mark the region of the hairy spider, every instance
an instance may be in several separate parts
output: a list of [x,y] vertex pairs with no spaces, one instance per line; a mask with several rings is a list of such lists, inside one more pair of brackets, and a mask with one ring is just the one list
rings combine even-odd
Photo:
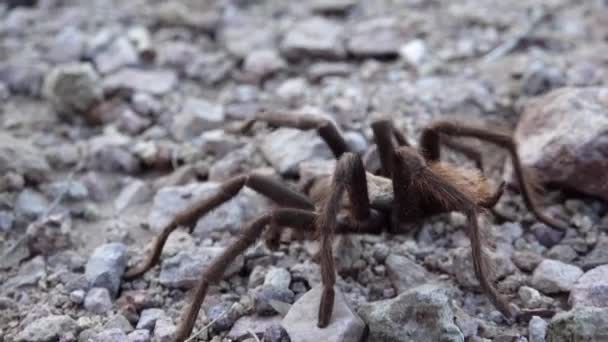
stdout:
[[175,341],[182,342],[190,335],[209,286],[220,280],[227,265],[263,235],[269,248],[278,248],[281,231],[286,227],[315,236],[319,240],[323,291],[318,314],[318,327],[325,327],[329,324],[334,304],[335,265],[331,245],[334,234],[379,234],[385,231],[396,234],[405,233],[412,224],[432,215],[453,211],[460,211],[467,217],[468,232],[471,242],[474,270],[482,289],[500,312],[508,318],[524,319],[532,314],[551,315],[551,310],[525,311],[509,304],[489,280],[489,266],[484,255],[477,217],[485,208],[490,209],[496,204],[503,192],[504,182],[494,189],[480,170],[464,168],[440,161],[440,143],[474,159],[478,168],[482,166],[480,154],[470,147],[451,139],[455,137],[476,138],[504,148],[509,152],[525,203],[540,221],[560,229],[565,229],[563,224],[543,214],[519,159],[516,144],[510,133],[500,130],[447,121],[436,122],[423,130],[419,151],[413,148],[402,133],[389,120],[381,120],[371,123],[380,161],[381,170],[376,174],[366,171],[360,156],[351,151],[334,123],[330,120],[316,116],[290,115],[262,112],[244,126],[246,130],[254,121],[262,121],[272,125],[296,128],[304,130],[315,129],[338,159],[333,175],[321,176],[310,181],[302,192],[295,191],[275,179],[256,174],[236,176],[222,184],[218,193],[193,205],[177,215],[173,221],[165,227],[156,240],[153,250],[145,262],[127,272],[124,278],[132,279],[141,275],[159,262],[162,249],[168,237],[177,227],[185,226],[192,230],[199,218],[233,197],[244,187],[248,187],[274,201],[278,207],[248,223],[239,236],[203,273],[196,287],[192,301],[181,321]]

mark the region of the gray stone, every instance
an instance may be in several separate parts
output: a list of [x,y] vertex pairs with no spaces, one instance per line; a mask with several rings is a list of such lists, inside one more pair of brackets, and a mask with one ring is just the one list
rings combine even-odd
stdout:
[[545,253],[545,256],[550,259],[558,260],[566,263],[570,263],[575,260],[579,256],[575,250],[572,246],[568,245],[554,245],[550,250]]
[[390,254],[385,261],[387,271],[393,285],[399,294],[412,288],[421,285],[430,281],[434,277],[422,266],[421,266],[407,257],[395,254]]
[[276,35],[271,25],[267,22],[262,23],[248,22],[241,25],[228,25],[223,28],[220,34],[220,38],[223,42],[227,50],[232,54],[240,58],[244,58],[252,51],[263,49],[273,48],[275,44]]
[[554,316],[549,324],[547,332],[546,339],[549,342],[595,341],[606,341],[608,338],[608,308],[598,308],[589,307],[585,308],[580,308],[565,312],[561,312]]
[[69,64],[57,66],[46,77],[44,83],[44,94],[53,104],[57,111],[63,114],[83,114],[103,99],[103,91],[99,83],[99,77],[92,67],[89,63],[80,63],[78,64]]
[[129,342],[149,342],[150,340],[150,331],[146,330],[137,329],[128,334],[127,338]]
[[232,326],[230,330],[227,335],[227,338],[230,338],[234,340],[238,340],[242,339],[246,337],[250,337],[250,331],[258,335],[263,335],[267,329],[273,326],[279,326],[281,320],[280,316],[265,317],[255,316],[245,316],[238,319]]
[[295,174],[298,166],[301,162],[311,160],[320,160],[333,158],[331,152],[325,143],[320,139],[315,131],[305,131],[289,128],[279,128],[264,137],[260,147],[263,154],[277,171],[282,174]]
[[121,331],[125,333],[129,333],[133,331],[133,327],[127,318],[121,314],[117,314],[112,317],[108,320],[104,326],[104,329],[112,329],[116,328],[121,330]]
[[224,302],[217,304],[210,307],[207,312],[207,317],[210,321],[214,321],[212,326],[214,330],[219,332],[224,331],[231,329],[240,316],[241,315],[232,303],[228,302]]
[[[453,257],[453,266],[450,270],[460,285],[467,287],[476,288],[480,285],[474,270],[472,256],[470,247],[461,247],[454,250],[450,253]],[[503,278],[511,274],[515,271],[515,266],[511,260],[509,252],[511,246],[503,243],[498,243],[495,251],[486,251],[485,255],[488,257],[488,262],[494,270],[490,275],[493,281]]]
[[545,65],[541,63],[533,63],[524,74],[522,80],[522,91],[525,95],[534,96],[541,95],[555,89],[566,85],[566,81],[565,76],[558,68]]
[[398,55],[400,47],[406,42],[407,37],[404,30],[400,25],[399,21],[395,18],[383,18],[381,17],[359,22],[355,26],[349,36],[347,46],[349,51],[356,56],[363,57],[373,57],[394,56]]
[[44,195],[34,190],[28,189],[24,189],[17,197],[15,203],[15,212],[17,216],[23,219],[31,220],[35,220],[46,212],[50,204]]
[[264,285],[268,285],[283,289],[288,289],[291,282],[291,275],[287,269],[283,268],[275,267],[271,267],[267,272],[264,279]]
[[454,322],[454,315],[450,303],[453,291],[433,285],[423,285],[406,292],[393,299],[365,304],[360,308],[359,313],[369,327],[369,341],[401,341],[405,335],[409,340],[421,342],[450,341],[457,341],[464,342],[464,336]]
[[59,213],[44,216],[44,217],[33,222],[26,227],[26,234],[28,246],[31,253],[49,256],[69,247],[72,246],[71,232],[72,224],[69,214]]
[[260,164],[262,162],[255,159],[262,159],[260,158],[256,158],[257,150],[253,144],[247,144],[247,145],[239,149],[230,152],[226,154],[214,163],[209,169],[209,181],[222,182],[228,180],[228,179],[240,174],[246,174]]
[[173,323],[170,318],[164,317],[157,320],[154,330],[154,334],[153,341],[156,342],[172,342],[173,339],[177,331],[176,327]]
[[262,80],[287,67],[287,63],[282,59],[277,51],[273,50],[254,50],[247,55],[243,64],[243,71],[255,80]]
[[263,342],[291,342],[290,337],[285,329],[279,324],[273,324],[266,328],[263,337]]
[[32,58],[26,58],[26,60],[10,61],[6,63],[0,63],[0,80],[8,86],[12,93],[17,94],[21,94],[31,96],[40,96],[42,84],[46,71],[47,73],[48,66],[40,60]]
[[608,307],[608,265],[603,265],[592,269],[583,274],[574,284],[571,290],[569,300],[572,307]]
[[74,62],[79,60],[85,51],[85,35],[74,26],[67,26],[59,32],[53,41],[52,45],[47,53],[47,58],[56,63],[61,63]]
[[300,58],[305,56],[314,57],[339,58],[344,57],[346,53],[344,48],[343,37],[343,27],[336,22],[320,17],[312,17],[299,22],[289,29],[281,44],[281,49],[286,56],[290,58]]
[[38,183],[48,178],[48,174],[50,174],[50,167],[44,155],[28,140],[15,138],[7,133],[0,132],[0,174],[7,174],[11,172],[21,175],[28,181],[34,183]]
[[81,289],[77,289],[70,292],[69,296],[70,300],[71,301],[76,304],[82,304],[84,301],[86,294],[86,292],[85,291]]
[[103,51],[97,54],[94,59],[97,70],[102,74],[107,74],[115,71],[125,66],[130,66],[136,64],[138,61],[138,56],[134,46],[127,37],[119,37]]
[[141,313],[139,319],[137,323],[136,328],[137,329],[153,330],[155,326],[157,320],[168,315],[161,309],[157,308],[150,308],[148,309],[144,309]]
[[518,291],[518,295],[522,303],[525,308],[534,309],[540,307],[542,304],[542,297],[541,293],[537,290],[531,287],[527,286],[521,286]]
[[[207,237],[210,232],[217,231],[227,231],[237,233],[242,229],[243,223],[258,216],[266,208],[267,202],[259,195],[246,188],[233,198],[198,220],[193,234]],[[153,231],[158,232],[164,228],[178,213],[198,201],[209,198],[219,192],[219,183],[211,182],[190,184],[182,186],[166,187],[157,192],[154,198],[148,221]]]
[[14,290],[23,287],[36,287],[39,281],[46,278],[47,274],[46,269],[46,263],[44,257],[38,256],[24,263],[20,266],[18,274],[13,277],[8,279],[5,283],[0,286],[0,288]]
[[257,314],[264,316],[276,315],[277,313],[271,302],[276,301],[290,304],[294,302],[295,294],[288,288],[281,288],[265,284],[253,290],[254,308]]
[[541,182],[550,182],[563,185],[587,194],[608,200],[608,182],[604,181],[608,168],[608,158],[597,154],[597,151],[605,151],[608,146],[605,128],[608,124],[608,88],[565,88],[553,91],[528,103],[523,112],[515,132],[515,138],[519,145],[520,158],[525,166],[535,170]]
[[173,89],[177,84],[177,76],[175,72],[171,70],[146,70],[130,68],[124,68],[104,78],[103,83],[103,88],[108,90],[125,88],[136,91],[146,92],[155,95],[162,95],[167,93]]
[[553,228],[548,226],[543,223],[535,223],[530,229],[533,233],[537,239],[540,244],[544,246],[549,248],[559,243],[564,236],[564,232]]
[[155,16],[158,24],[170,26],[183,26],[203,32],[213,32],[218,23],[219,19],[218,12],[210,9],[206,10],[197,9],[180,2],[167,2],[155,7],[154,10]]
[[114,206],[117,212],[121,212],[125,209],[132,205],[138,204],[142,203],[150,198],[152,193],[150,188],[143,180],[135,179],[130,182],[123,188],[114,202]]
[[179,114],[175,116],[173,122],[171,130],[173,134],[177,139],[184,140],[192,139],[199,136],[202,132],[212,130],[222,126],[225,118],[224,110],[221,104],[213,103],[203,99],[195,98],[187,98]]
[[323,14],[328,14],[343,13],[347,11],[353,7],[358,3],[353,0],[314,0],[310,2],[310,7],[312,11],[317,12]]
[[112,303],[108,289],[104,288],[94,287],[89,290],[86,296],[84,301],[84,305],[85,309],[93,313],[98,314],[104,314],[112,309]]
[[[187,251],[183,251],[168,259],[163,260],[159,277],[159,281],[162,285],[173,288],[180,288],[185,289],[193,287],[200,279],[201,273],[207,268],[214,258],[220,255],[224,249],[220,247],[199,247],[198,249]],[[228,277],[238,272],[241,268],[244,262],[243,256],[239,256],[224,272],[224,277]]]
[[76,322],[73,319],[66,315],[51,315],[35,320],[30,323],[17,335],[16,340],[26,342],[39,342],[58,341],[60,337],[71,333],[75,333],[78,326]]
[[127,249],[125,245],[121,243],[110,243],[99,246],[95,249],[88,261],[85,268],[85,275],[92,287],[102,287],[108,289],[112,297],[115,297],[120,286],[122,276],[125,270],[127,261],[126,251]]
[[528,327],[528,342],[545,342],[546,333],[547,331],[548,323],[538,316],[534,316],[530,321]]
[[129,341],[126,334],[121,330],[117,328],[109,329],[100,332],[94,336],[91,340],[93,342],[127,342]]
[[0,81],[0,100],[5,101],[8,99],[10,95],[10,91],[7,85],[4,83]]
[[531,272],[542,262],[543,258],[542,256],[536,253],[529,251],[515,251],[511,257],[514,264],[520,269],[524,271]]
[[134,110],[138,113],[144,115],[150,115],[154,116],[160,113],[162,109],[162,104],[155,98],[151,95],[147,93],[143,92],[136,92],[131,98],[131,104]]
[[311,289],[296,301],[282,321],[282,325],[285,329],[290,337],[292,342],[313,342],[324,341],[347,342],[357,342],[361,340],[363,336],[365,328],[365,324],[348,306],[341,291],[335,287],[335,296],[332,316],[328,326],[324,328],[317,327],[319,304],[322,292],[322,286],[320,285]]
[[570,291],[576,281],[584,272],[579,267],[567,264],[560,261],[544,259],[534,271],[531,282],[533,287],[545,293],[549,294]]

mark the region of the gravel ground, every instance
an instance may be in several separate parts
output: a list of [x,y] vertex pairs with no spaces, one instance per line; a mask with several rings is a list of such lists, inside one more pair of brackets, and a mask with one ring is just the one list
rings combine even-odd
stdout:
[[[226,269],[224,279],[211,288],[195,327],[200,341],[402,341],[608,341],[608,136],[608,91],[605,86],[608,60],[608,2],[547,0],[530,3],[491,0],[423,1],[392,1],[322,0],[291,2],[273,0],[161,1],[70,0],[10,1],[0,3],[0,323],[0,341],[170,341],[201,270],[233,240],[243,224],[271,207],[272,203],[248,189],[197,222],[192,234],[180,229],[169,239],[160,264],[138,280],[122,281],[123,272],[143,258],[157,233],[180,211],[198,199],[210,196],[230,177],[252,171],[279,177],[294,186],[333,167],[331,153],[314,132],[256,124],[248,134],[236,134],[234,128],[263,108],[291,114],[326,115],[338,123],[352,149],[365,155],[372,145],[371,121],[389,116],[415,146],[422,128],[440,117],[515,129],[523,161],[550,187],[541,198],[548,215],[567,221],[568,231],[559,231],[536,221],[514,186],[508,189],[496,208],[513,219],[502,223],[485,214],[480,223],[493,247],[490,253],[496,287],[518,307],[555,309],[557,316],[513,323],[505,319],[481,292],[473,268],[464,217],[456,212],[427,219],[406,235],[355,235],[336,239],[338,291],[332,324],[326,329],[315,328],[320,279],[315,243],[285,236],[278,251],[272,252],[260,241]],[[504,178],[514,185],[506,152],[492,146],[466,141],[482,151],[487,175],[497,183]],[[465,157],[446,151],[445,158],[459,164],[473,166]]]

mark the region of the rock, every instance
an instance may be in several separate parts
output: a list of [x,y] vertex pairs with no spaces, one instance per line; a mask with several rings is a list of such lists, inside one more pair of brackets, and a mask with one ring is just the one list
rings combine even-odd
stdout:
[[401,341],[406,335],[408,340],[423,342],[448,341],[464,341],[464,336],[454,322],[454,315],[450,304],[453,291],[433,285],[422,285],[406,292],[393,299],[365,304],[360,308],[359,313],[369,328],[369,341]]
[[545,256],[550,259],[558,260],[566,263],[570,263],[576,259],[578,255],[574,248],[569,245],[554,245],[550,250],[545,253]]
[[161,309],[155,308],[150,308],[148,309],[144,309],[141,313],[139,319],[135,328],[140,330],[143,329],[153,331],[157,320],[167,316],[165,312]]
[[131,98],[131,104],[134,110],[138,113],[143,115],[152,116],[158,115],[162,109],[162,104],[155,98],[151,95],[147,93],[143,92],[136,92]]
[[608,88],[595,88],[565,88],[554,91],[527,104],[515,132],[515,138],[519,145],[520,156],[524,166],[534,169],[542,182],[550,182],[568,187],[587,194],[608,200],[608,183],[603,181],[605,175],[608,170],[608,158],[598,156],[596,152],[605,150],[608,144],[604,129],[608,124]]
[[101,332],[95,335],[91,340],[93,342],[129,342],[126,333],[117,328],[108,329]]
[[399,54],[403,60],[405,60],[411,67],[417,68],[421,66],[425,62],[429,59],[427,47],[423,39],[415,39],[403,45],[399,49]]
[[596,267],[597,265],[608,264],[608,236],[601,234],[594,248],[584,257],[583,262],[583,269],[587,270]]
[[47,58],[54,63],[62,63],[79,61],[85,50],[85,45],[86,39],[84,34],[74,26],[67,26],[58,33],[54,39],[52,45],[47,53]]
[[47,274],[46,269],[47,266],[45,260],[42,256],[38,256],[20,265],[19,271],[17,275],[13,277],[8,279],[0,288],[7,289],[16,290],[22,287],[33,286],[37,286],[39,281],[46,278]]
[[107,74],[115,71],[125,66],[132,66],[138,62],[138,55],[132,43],[125,37],[118,37],[103,51],[102,51],[95,56],[94,60],[97,70],[102,74]]
[[151,189],[145,182],[138,179],[134,179],[134,180],[130,182],[123,188],[118,196],[114,202],[114,206],[117,212],[121,212],[125,209],[132,205],[142,203],[148,200],[151,196]]
[[12,172],[23,176],[27,182],[38,183],[46,180],[51,172],[50,167],[45,157],[40,151],[40,149],[33,146],[29,140],[15,138],[7,133],[0,132],[0,174],[5,175]]
[[608,308],[598,308],[588,307],[586,308],[580,308],[565,312],[561,312],[554,316],[548,327],[546,338],[547,342],[595,341],[606,341],[606,331],[608,331]]
[[283,268],[275,267],[271,267],[267,272],[264,279],[264,285],[267,285],[282,289],[288,289],[291,282],[291,275],[287,269]]
[[[224,249],[220,247],[199,247],[198,249],[187,251],[183,251],[168,259],[163,260],[159,277],[159,282],[163,285],[172,288],[180,288],[185,289],[193,287],[200,279],[201,274],[209,265],[214,259],[222,253]],[[224,272],[224,277],[228,277],[237,273],[242,267],[244,260],[240,255]]]
[[162,25],[175,26],[184,26],[204,32],[213,32],[219,20],[218,13],[209,8],[208,10],[198,10],[183,3],[175,2],[171,2],[167,3],[164,3],[154,8],[157,21]]
[[[266,207],[266,201],[259,195],[246,188],[233,198],[198,220],[194,233],[201,236],[207,237],[210,232],[217,231],[226,231],[237,233],[241,230],[244,222],[260,215]],[[178,213],[198,201],[209,198],[219,192],[219,183],[211,182],[195,183],[182,186],[166,187],[157,192],[154,198],[148,221],[153,231],[158,232],[168,224]]]
[[86,114],[86,112],[103,99],[103,91],[99,83],[99,77],[92,67],[89,63],[79,63],[77,64],[69,64],[57,66],[45,77],[44,86],[44,94],[53,104],[56,110],[61,114],[71,115],[74,114]]
[[[453,258],[453,264],[449,271],[453,274],[460,285],[470,288],[479,288],[479,282],[474,271],[472,255],[470,247],[460,247],[450,252]],[[494,271],[490,273],[491,280],[496,281],[509,275],[515,271],[515,266],[512,262],[509,253],[511,246],[503,243],[498,243],[495,251],[488,250],[486,254],[488,258],[488,262]]]
[[580,307],[608,307],[608,265],[603,265],[592,269],[583,274],[574,284],[571,290],[569,300],[571,306],[575,308]]
[[512,256],[512,260],[515,265],[520,269],[524,271],[531,272],[542,262],[543,258],[542,256],[536,253],[529,251],[515,251]]
[[[280,326],[280,322],[281,320],[280,316],[265,317],[253,316],[245,316],[238,319],[232,326],[226,337],[234,340],[238,340],[242,339],[246,337],[250,337],[250,331],[258,335],[263,335],[269,329],[274,326]],[[278,342],[281,340],[272,340]]]
[[212,130],[221,127],[223,124],[225,116],[222,105],[210,102],[206,100],[197,98],[187,98],[185,101],[180,113],[174,117],[171,130],[174,136],[180,140],[188,140],[199,136],[202,132]]
[[[200,148],[203,153],[207,154],[211,154],[219,157],[224,156],[244,145],[244,143],[232,135],[228,134],[221,129],[216,129],[214,130],[206,131],[200,135]],[[248,149],[247,153],[250,155],[251,153]]]
[[14,214],[10,212],[6,211],[0,211],[0,232],[7,232],[12,229],[15,219]]
[[356,5],[356,1],[352,0],[312,0],[309,5],[312,11],[322,14],[342,14],[352,8]]
[[277,311],[273,308],[272,302],[275,301],[291,304],[295,298],[294,293],[288,288],[281,288],[265,284],[253,290],[254,308],[257,314],[264,316],[269,316],[277,314]]
[[531,287],[527,286],[521,286],[518,291],[518,295],[523,304],[524,308],[532,309],[539,308],[542,304],[542,296],[539,291]]
[[275,44],[276,35],[271,25],[267,22],[261,23],[251,22],[246,22],[241,25],[225,25],[220,33],[220,39],[224,44],[227,51],[239,58],[244,58],[252,51],[274,48]]
[[554,260],[544,259],[534,271],[531,282],[533,287],[545,293],[549,294],[570,291],[576,281],[584,272],[578,267]]
[[298,166],[302,161],[313,160],[332,159],[332,154],[328,147],[319,137],[315,131],[305,131],[289,128],[279,128],[264,137],[260,147],[261,151],[266,158],[277,171],[282,174],[295,174]]
[[5,101],[9,98],[10,94],[10,91],[8,87],[5,83],[1,82],[0,83],[0,100]]
[[241,315],[233,304],[229,302],[224,302],[217,304],[210,307],[207,312],[207,317],[210,321],[214,321],[212,326],[214,330],[220,332],[225,331],[231,329],[235,323]]
[[545,340],[548,324],[541,318],[535,315],[530,321],[528,327],[528,342],[545,342]]
[[399,294],[415,287],[421,285],[430,281],[434,277],[422,266],[421,266],[407,257],[395,254],[390,254],[386,259],[385,263],[390,279]]
[[70,292],[69,297],[70,301],[71,301],[76,304],[82,304],[84,301],[86,293],[84,290],[80,289],[78,289]]
[[399,21],[395,18],[385,17],[380,17],[359,22],[355,26],[349,36],[347,47],[350,53],[358,57],[379,57],[394,56],[398,55],[400,47],[406,42],[406,35],[404,30],[400,25]]
[[84,306],[87,310],[96,314],[104,314],[112,309],[112,304],[109,291],[105,288],[94,287],[89,290],[85,298],[84,302]]
[[336,22],[320,17],[313,17],[301,21],[292,26],[289,30],[281,43],[281,51],[289,58],[315,57],[332,58],[342,58],[346,54],[343,41],[343,27]]
[[530,96],[535,96],[544,94],[552,90],[566,85],[566,80],[564,75],[558,68],[545,65],[541,63],[533,63],[528,69],[523,76],[522,81],[523,84],[522,89],[523,94]]
[[287,103],[291,105],[300,104],[298,105],[303,105],[305,100],[309,97],[309,86],[305,78],[299,77],[295,77],[285,80],[276,90],[276,95],[281,99]]
[[124,68],[104,78],[102,83],[104,90],[125,89],[136,91],[146,92],[155,95],[164,95],[173,89],[177,84],[177,76],[175,72],[171,70],[146,70],[130,68]]
[[292,342],[286,330],[279,324],[273,324],[265,329],[263,338],[263,342]]
[[27,58],[26,60],[12,61],[5,63],[0,63],[0,81],[6,84],[13,94],[21,94],[31,96],[40,96],[43,80],[48,68],[41,60]]
[[346,76],[353,72],[354,68],[352,64],[348,63],[340,62],[319,62],[314,64],[313,64],[308,68],[307,73],[308,76],[311,81],[318,81],[325,77],[330,76]]
[[213,164],[209,169],[209,181],[222,182],[241,174],[247,174],[261,164],[261,158],[256,158],[257,154],[257,148],[252,144],[247,144],[247,145],[239,149],[227,153]]
[[47,211],[50,204],[46,197],[40,193],[34,190],[28,189],[24,189],[17,197],[15,203],[15,212],[19,218],[30,220],[34,220],[41,216]]
[[150,332],[147,330],[142,330],[138,329],[129,333],[127,337],[129,342],[149,342],[150,340]]
[[66,315],[51,315],[33,321],[30,323],[17,335],[16,340],[26,342],[42,342],[55,341],[59,340],[61,336],[67,335],[70,333],[75,333],[77,328],[77,323],[73,319]]
[[550,227],[543,223],[534,223],[530,229],[536,237],[539,243],[544,246],[549,248],[559,243],[564,236],[565,232]]
[[213,53],[207,53],[197,54],[192,61],[186,64],[184,74],[189,78],[201,82],[205,85],[215,85],[225,79],[228,78],[235,67],[236,61],[224,52],[215,52]]
[[85,268],[85,275],[92,287],[102,287],[107,289],[112,297],[115,297],[120,286],[122,276],[125,270],[127,262],[127,257],[126,253],[127,247],[121,243],[110,243],[99,246],[95,249],[88,261]]
[[292,342],[314,342],[323,341],[352,342],[361,341],[365,328],[364,322],[348,307],[341,292],[336,286],[333,313],[329,325],[322,329],[317,326],[319,305],[323,287],[319,284],[306,293],[296,301],[282,321],[282,325],[285,329],[290,337]]
[[154,330],[154,334],[153,341],[156,342],[171,342],[176,334],[177,330],[176,326],[173,323],[170,318],[164,317],[157,320]]
[[69,247],[72,246],[71,232],[72,224],[69,214],[60,213],[45,216],[41,219],[35,221],[27,226],[26,233],[28,248],[31,253],[49,256]]
[[273,50],[254,50],[247,55],[244,61],[243,67],[243,71],[257,81],[262,80],[287,67],[287,63],[281,58],[277,51]]

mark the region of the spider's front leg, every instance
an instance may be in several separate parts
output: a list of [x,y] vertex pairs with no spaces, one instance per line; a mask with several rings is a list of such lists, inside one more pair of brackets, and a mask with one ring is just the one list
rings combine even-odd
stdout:
[[342,207],[342,197],[346,191],[349,198],[349,208],[352,221],[350,226],[355,226],[359,223],[370,222],[367,233],[382,228],[375,214],[370,208],[365,170],[359,156],[352,153],[346,153],[339,160],[335,169],[328,195],[319,214],[316,223],[320,244],[320,253],[323,290],[319,309],[318,326],[322,328],[329,324],[333,310],[334,300],[334,287],[336,280],[336,273],[334,259],[332,252],[332,243],[334,235],[342,230],[338,217]]
[[420,145],[424,156],[427,161],[437,161],[439,158],[439,149],[440,135],[444,135],[456,137],[467,137],[474,138],[494,144],[507,150],[511,157],[515,174],[520,186],[522,195],[527,208],[536,216],[538,220],[548,225],[561,230],[566,230],[568,225],[544,214],[540,208],[539,201],[534,191],[530,178],[526,175],[526,171],[521,162],[517,149],[517,145],[510,132],[506,132],[496,128],[488,128],[469,125],[446,121],[438,121],[433,124],[424,130],[421,138]]

